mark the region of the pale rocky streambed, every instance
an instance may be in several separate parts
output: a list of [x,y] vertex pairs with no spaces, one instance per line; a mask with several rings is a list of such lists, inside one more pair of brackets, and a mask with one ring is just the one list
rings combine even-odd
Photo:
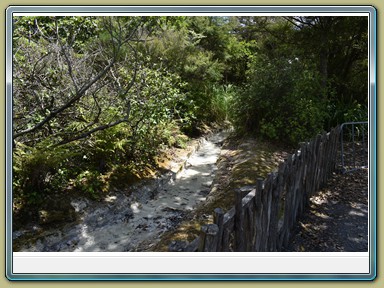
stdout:
[[[101,202],[95,202],[84,199],[72,201],[72,205],[79,216],[77,222],[69,223],[63,227],[47,230],[37,233],[30,240],[24,241],[18,246],[18,251],[69,251],[80,252],[85,251],[89,252],[110,251],[141,251],[144,242],[145,249],[157,243],[163,233],[175,228],[183,219],[184,215],[195,209],[200,203],[204,202],[211,189],[211,185],[215,175],[217,159],[220,153],[222,143],[228,134],[220,131],[201,141],[198,149],[187,159],[182,163],[178,173],[170,172],[156,180],[146,186],[138,186],[136,190],[128,195],[122,191],[111,193]],[[14,240],[23,235],[23,231],[13,231]]]

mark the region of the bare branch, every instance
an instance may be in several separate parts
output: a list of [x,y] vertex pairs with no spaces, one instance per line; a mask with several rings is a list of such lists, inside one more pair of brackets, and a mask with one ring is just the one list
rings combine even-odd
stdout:
[[295,26],[296,28],[301,29],[302,29],[302,26],[298,25],[294,20],[291,20],[295,18],[293,17],[289,17],[283,16],[283,18]]
[[106,74],[113,65],[114,63],[114,58],[103,70],[90,81],[86,84],[78,91],[77,92],[75,96],[59,108],[53,111],[45,118],[40,122],[34,126],[14,134],[12,139],[16,139],[16,138],[39,129],[59,114],[68,108],[81,99],[89,88]]
[[64,140],[59,143],[54,145],[54,147],[63,145],[71,142],[85,138],[98,131],[101,131],[110,128],[119,124],[127,121],[128,119],[128,115],[122,119],[117,120],[114,122],[108,124],[102,125],[92,129],[73,138]]
[[70,61],[63,44],[60,43],[61,50],[62,54],[63,55],[68,68],[68,72],[73,84],[75,87],[76,93],[78,93],[79,89],[76,81],[74,77],[72,66],[72,65],[71,61]]

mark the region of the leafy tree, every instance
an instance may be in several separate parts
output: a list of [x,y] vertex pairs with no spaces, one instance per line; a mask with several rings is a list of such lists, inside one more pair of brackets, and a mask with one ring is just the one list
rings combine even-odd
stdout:
[[[362,111],[367,111],[368,71],[368,49],[368,17],[331,16],[319,17],[312,16],[310,17],[285,17],[295,27],[296,31],[293,39],[297,42],[297,49],[300,54],[300,58],[315,63],[322,79],[322,87],[328,91],[324,95],[329,101],[329,107],[333,116],[327,128],[334,126],[338,123],[346,122],[352,120],[345,117],[347,111],[361,106]],[[358,120],[368,119],[364,117]]]
[[[366,67],[367,55],[366,51],[367,45],[367,17],[240,17],[239,22],[243,24],[238,28],[237,33],[249,42],[254,41],[250,47],[252,52],[248,58],[250,64],[247,72],[248,84],[243,95],[237,99],[233,105],[236,125],[240,130],[258,132],[267,137],[293,144],[306,139],[323,130],[327,130],[338,123],[351,120],[350,115],[365,115],[357,110],[366,111],[367,71]],[[358,70],[359,79],[355,78]],[[357,88],[352,92],[351,87]],[[355,94],[359,90],[359,97]],[[357,82],[359,87],[354,86]]]
[[[79,54],[74,45],[83,41],[84,37],[82,31],[83,27],[79,27],[77,31],[62,36],[61,31],[71,22],[64,17],[60,19],[52,18],[53,24],[45,26],[49,29],[45,34],[40,28],[33,36],[37,38],[36,33],[40,33],[40,38],[32,42],[24,37],[15,40],[14,47],[14,97],[15,101],[14,138],[19,140],[25,135],[34,133],[34,138],[28,137],[28,141],[36,141],[45,137],[52,137],[53,143],[62,144],[83,138],[95,132],[112,127],[128,120],[130,111],[130,99],[126,96],[134,84],[139,64],[136,46],[143,39],[146,19],[132,17],[128,18],[95,18],[100,24],[102,28],[98,38],[87,40],[87,50]],[[130,63],[129,73],[121,74],[123,67]],[[108,111],[108,107],[114,106],[114,111]],[[77,40],[75,32],[77,32],[81,40]],[[37,27],[38,19],[34,19]],[[107,89],[109,96],[105,97]]]
[[158,33],[157,37],[145,43],[142,48],[144,54],[149,56],[152,65],[156,65],[179,75],[181,80],[184,84],[182,90],[186,95],[185,100],[178,103],[177,111],[181,121],[183,131],[190,134],[198,133],[196,128],[203,123],[210,123],[218,120],[217,115],[213,110],[218,111],[214,99],[217,95],[216,87],[221,85],[223,78],[223,74],[226,66],[217,56],[214,51],[209,50],[203,42],[208,36],[204,34],[206,30],[196,28],[196,22],[199,23],[208,19],[205,17],[191,17],[185,20],[185,25],[180,27],[170,26],[165,30]]
[[[92,188],[92,195],[96,195],[96,188],[100,190],[105,183],[103,174],[114,169],[115,165],[129,165],[136,162],[143,167],[151,162],[151,159],[168,139],[161,136],[179,115],[178,107],[184,96],[180,89],[183,85],[178,75],[150,62],[149,56],[139,49],[157,30],[163,23],[160,19],[148,17],[95,17],[87,18],[83,25],[74,29],[72,24],[76,24],[78,20],[70,17],[32,18],[28,17],[15,21],[13,90],[14,94],[14,155],[20,155],[14,158],[14,196],[18,197],[41,200],[52,191],[65,189],[71,186],[80,188],[79,184],[89,182],[85,178],[93,179],[97,186]],[[89,35],[84,31],[89,25],[98,27]],[[32,177],[25,171],[34,171]],[[27,31],[34,31],[30,38]],[[72,32],[64,33],[68,27]],[[71,185],[76,178],[77,185]]]

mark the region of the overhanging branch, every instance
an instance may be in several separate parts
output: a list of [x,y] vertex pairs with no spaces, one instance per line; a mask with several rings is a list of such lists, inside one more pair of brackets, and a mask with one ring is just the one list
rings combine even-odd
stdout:
[[71,142],[85,138],[98,131],[101,131],[110,128],[119,124],[127,121],[128,119],[128,114],[127,116],[114,122],[103,125],[101,125],[92,129],[77,136],[70,139],[67,139],[62,141],[57,144],[54,145],[54,147],[60,146]]

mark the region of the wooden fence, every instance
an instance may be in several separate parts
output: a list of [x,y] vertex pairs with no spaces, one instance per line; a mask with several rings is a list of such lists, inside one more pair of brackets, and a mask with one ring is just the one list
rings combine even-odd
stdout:
[[288,243],[293,229],[298,218],[309,204],[309,198],[323,186],[336,168],[337,151],[340,127],[336,127],[331,132],[319,135],[310,142],[302,144],[299,150],[294,154],[287,158],[285,162],[280,165],[277,172],[272,173],[265,179],[258,179],[256,188],[246,195],[240,190],[236,191],[235,204],[226,214],[219,207],[214,210],[214,224],[205,225],[201,229],[200,236],[190,243],[176,249],[171,247],[169,251],[192,251],[209,252],[232,251],[240,252],[247,251],[262,252],[281,251]]

